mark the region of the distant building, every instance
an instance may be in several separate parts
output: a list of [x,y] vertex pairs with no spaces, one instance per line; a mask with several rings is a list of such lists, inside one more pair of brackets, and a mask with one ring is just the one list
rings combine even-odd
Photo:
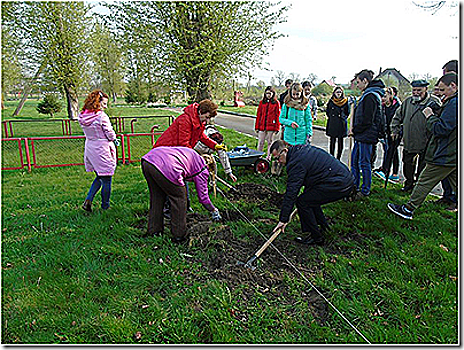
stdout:
[[[373,78],[376,79],[382,79],[386,85],[393,85],[399,88],[402,87],[410,88],[410,81],[400,73],[400,71],[394,68],[390,68],[383,70],[380,67],[379,74]],[[356,82],[354,78],[350,82],[349,88],[352,90],[356,90]]]
[[331,87],[335,87],[338,85],[336,84],[330,79],[326,80],[324,80],[318,85],[322,85],[325,84],[330,86]]
[[383,78],[381,79],[385,82],[390,82],[394,81],[397,83],[393,84],[398,87],[403,86],[410,86],[410,81],[400,73],[400,71],[394,68],[389,68],[382,71],[382,68],[380,68],[379,73],[375,78],[376,79]]

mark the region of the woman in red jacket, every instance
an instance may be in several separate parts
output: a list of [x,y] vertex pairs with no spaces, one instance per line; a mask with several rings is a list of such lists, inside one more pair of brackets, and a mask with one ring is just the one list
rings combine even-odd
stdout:
[[179,146],[191,148],[194,148],[198,141],[200,141],[208,147],[217,150],[226,148],[223,144],[218,144],[214,141],[206,136],[204,132],[207,121],[217,115],[217,111],[218,105],[209,100],[203,100],[199,103],[194,103],[184,108],[184,113],[177,117],[171,126],[169,126],[157,140],[154,147],[167,146]]
[[263,151],[265,141],[268,141],[267,154],[267,158],[270,159],[270,154],[269,150],[274,140],[274,136],[279,132],[280,126],[279,118],[281,106],[276,96],[276,91],[272,86],[268,86],[265,90],[263,100],[259,104],[255,125],[255,129],[258,133],[258,151]]

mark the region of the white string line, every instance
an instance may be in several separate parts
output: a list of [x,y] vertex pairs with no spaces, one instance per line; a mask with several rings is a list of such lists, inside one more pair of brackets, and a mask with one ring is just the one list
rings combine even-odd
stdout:
[[[275,249],[278,254],[303,278],[332,308],[341,316],[341,318],[347,322],[368,344],[372,344],[345,316],[322,294],[296,266],[272,243],[270,243],[270,246]],[[218,186],[217,189],[224,197],[242,216],[266,241],[268,239],[234,204],[227,198],[222,190]]]

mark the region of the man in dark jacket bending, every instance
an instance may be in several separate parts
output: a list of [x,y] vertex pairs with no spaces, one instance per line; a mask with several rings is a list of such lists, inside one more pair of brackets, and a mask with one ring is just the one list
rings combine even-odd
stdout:
[[[281,164],[286,165],[287,169],[287,188],[283,201],[279,221],[273,232],[279,229],[285,230],[294,204],[296,204],[304,237],[297,237],[295,241],[306,244],[316,244],[320,245],[324,243],[323,231],[327,230],[329,226],[323,213],[321,205],[339,200],[350,195],[354,186],[354,178],[347,167],[324,150],[310,145],[303,145],[291,146],[283,140],[277,140],[272,145],[270,151],[273,157]],[[302,186],[304,188],[303,193],[299,195]]]

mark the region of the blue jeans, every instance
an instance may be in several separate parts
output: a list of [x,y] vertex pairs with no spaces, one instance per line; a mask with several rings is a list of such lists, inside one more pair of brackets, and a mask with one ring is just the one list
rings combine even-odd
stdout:
[[101,188],[101,194],[102,198],[101,207],[103,209],[108,209],[110,205],[110,201],[111,187],[112,176],[101,176],[97,175],[92,184],[86,198],[88,200],[93,201],[96,194]]
[[363,143],[358,141],[355,141],[352,153],[351,162],[351,171],[355,179],[355,186],[359,190],[361,173],[362,173],[363,183],[362,181],[361,193],[364,195],[369,195],[370,193],[372,179],[371,158],[372,148],[372,144]]

